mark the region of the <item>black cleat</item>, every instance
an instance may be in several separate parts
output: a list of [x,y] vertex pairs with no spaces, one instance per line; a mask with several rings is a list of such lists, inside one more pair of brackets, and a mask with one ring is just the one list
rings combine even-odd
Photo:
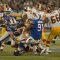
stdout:
[[22,50],[20,51],[14,51],[14,53],[12,53],[16,56],[19,56],[23,54],[25,52]]
[[20,51],[14,51],[13,55],[14,54],[15,56],[19,56],[22,55],[18,52]]

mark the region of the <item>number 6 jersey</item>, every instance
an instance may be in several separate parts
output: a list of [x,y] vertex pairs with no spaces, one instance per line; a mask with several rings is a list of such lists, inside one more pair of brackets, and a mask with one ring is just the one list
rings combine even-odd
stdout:
[[56,10],[50,14],[50,20],[51,24],[50,22],[51,26],[52,27],[60,27],[60,23],[59,14],[57,10]]
[[[53,11],[55,12],[52,12],[50,16],[49,15],[50,19],[51,24],[50,22],[51,26],[51,30],[49,35],[47,41],[49,41],[53,40],[55,36],[58,36],[60,39],[60,24],[59,15],[58,11]],[[46,44],[49,45],[49,43]]]

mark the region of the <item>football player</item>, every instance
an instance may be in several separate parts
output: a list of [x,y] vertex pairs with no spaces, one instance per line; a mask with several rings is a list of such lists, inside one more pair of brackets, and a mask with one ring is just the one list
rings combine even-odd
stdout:
[[43,25],[42,36],[41,38],[44,46],[46,44],[46,40],[45,31],[46,30],[44,24],[45,26],[45,22],[47,17],[45,13],[43,12],[45,11],[38,11],[38,13],[40,17],[43,21]]
[[56,10],[53,12],[52,13],[50,16],[50,21],[49,19],[51,26],[51,30],[46,43],[46,52],[47,50],[46,54],[48,54],[49,49],[51,41],[52,41],[55,36],[56,36],[60,37],[60,23],[59,14],[57,10]]
[[5,25],[1,25],[1,38],[0,36],[1,47],[0,48],[2,52],[5,45],[3,41],[4,41],[4,38],[5,40],[8,36],[8,33],[6,31],[6,26]]
[[[26,42],[30,42],[32,44],[33,48],[33,53],[36,54],[37,54],[37,49],[40,48],[38,49],[42,49],[43,52],[44,50],[44,49],[40,43],[40,40],[42,35],[43,23],[41,19],[35,19],[33,20],[32,21],[32,25],[31,23],[32,26],[30,34],[30,36],[27,40]],[[37,47],[38,44],[38,48]],[[41,54],[41,53],[40,52],[40,54]]]

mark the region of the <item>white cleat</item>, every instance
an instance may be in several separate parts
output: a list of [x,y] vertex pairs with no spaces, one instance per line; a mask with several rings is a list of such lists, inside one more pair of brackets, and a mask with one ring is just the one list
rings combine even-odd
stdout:
[[50,47],[46,47],[46,52],[51,53],[52,51],[48,48]]
[[46,54],[47,55],[52,52],[49,48],[50,47],[46,47],[45,55]]
[[34,55],[37,55],[37,52],[34,52]]
[[41,56],[45,51],[46,49],[45,48],[43,49],[42,50],[40,54]]
[[46,52],[44,53],[47,55],[50,53]]

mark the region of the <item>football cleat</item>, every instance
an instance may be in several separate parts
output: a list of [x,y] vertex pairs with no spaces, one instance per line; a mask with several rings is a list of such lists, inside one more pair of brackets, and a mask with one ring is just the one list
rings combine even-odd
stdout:
[[21,51],[15,50],[13,54],[13,55],[18,56],[22,55],[24,52],[22,49]]
[[46,50],[47,49],[43,48],[40,53],[41,56]]

